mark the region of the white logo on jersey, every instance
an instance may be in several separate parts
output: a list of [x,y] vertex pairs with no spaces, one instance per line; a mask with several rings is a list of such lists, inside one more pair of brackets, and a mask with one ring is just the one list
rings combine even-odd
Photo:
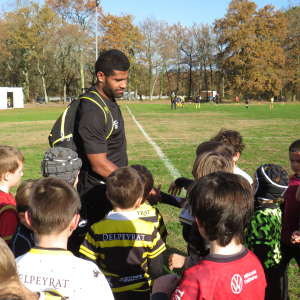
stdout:
[[184,292],[182,292],[178,289],[180,288],[177,288],[174,293],[173,298],[176,300],[181,300],[182,296],[183,298]]
[[233,293],[238,294],[242,291],[243,284],[243,280],[241,276],[237,274],[236,274],[232,277],[231,284],[231,288]]
[[115,129],[118,129],[118,121],[116,120],[113,121],[113,127],[114,125]]

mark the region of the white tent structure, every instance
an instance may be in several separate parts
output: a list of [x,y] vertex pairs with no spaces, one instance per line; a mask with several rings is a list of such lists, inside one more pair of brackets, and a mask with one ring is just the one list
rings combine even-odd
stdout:
[[24,108],[24,101],[23,88],[21,87],[0,87],[0,109],[15,108]]

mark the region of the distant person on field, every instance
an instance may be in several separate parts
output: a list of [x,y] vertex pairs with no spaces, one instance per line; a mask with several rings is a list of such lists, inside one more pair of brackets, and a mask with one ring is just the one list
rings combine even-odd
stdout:
[[219,96],[218,93],[215,97],[215,101],[217,106],[218,106],[219,100]]
[[259,167],[256,171],[253,187],[256,202],[255,212],[251,219],[246,232],[245,245],[255,254],[262,264],[266,278],[267,286],[265,294],[265,300],[283,300],[284,281],[283,270],[280,264],[281,256],[280,244],[282,216],[279,204],[284,201],[284,193],[288,187],[289,179],[288,173],[280,166],[272,164],[266,164]]
[[27,222],[35,229],[37,240],[37,246],[33,247],[28,253],[16,259],[18,271],[21,280],[26,287],[32,291],[41,291],[47,288],[54,288],[59,292],[67,299],[71,300],[94,299],[108,299],[113,300],[113,296],[111,290],[105,277],[96,265],[92,263],[73,256],[71,252],[67,251],[67,246],[68,238],[76,228],[80,217],[79,213],[81,206],[79,195],[73,187],[63,179],[52,177],[39,179],[34,185],[30,194],[28,211],[25,214]]
[[223,142],[233,147],[235,152],[233,159],[235,165],[234,170],[234,174],[238,174],[244,177],[248,180],[251,185],[253,182],[252,178],[245,172],[239,168],[236,164],[236,163],[240,157],[245,146],[243,143],[241,134],[239,132],[231,130],[225,130],[221,129],[217,135],[215,137],[211,138],[211,141],[218,141]]
[[282,94],[281,99],[281,105],[285,106],[284,105],[284,102],[285,98]]
[[213,96],[211,93],[210,98],[210,105],[213,105],[213,99],[214,101]]
[[204,258],[195,266],[185,271],[181,279],[177,279],[177,274],[161,277],[154,282],[152,300],[166,300],[173,292],[172,300],[225,299],[256,300],[264,300],[266,284],[264,272],[260,262],[254,254],[243,245],[244,239],[244,232],[253,213],[253,193],[250,184],[241,176],[229,173],[217,172],[203,177],[192,184],[188,192],[187,198],[191,212],[197,223],[201,236],[210,241],[210,254]]
[[181,97],[182,101],[182,107],[184,107],[185,101],[185,97],[184,95]]
[[100,222],[93,224],[82,245],[80,251],[85,259],[95,262],[99,266],[106,277],[111,287],[114,294],[115,300],[150,300],[150,288],[154,279],[160,275],[163,269],[163,259],[162,254],[166,247],[157,229],[152,222],[147,222],[140,219],[137,210],[142,204],[144,192],[144,178],[134,169],[130,167],[123,167],[116,170],[109,175],[107,179],[107,197],[112,203],[114,211],[109,212],[107,216]]
[[20,151],[13,147],[8,146],[0,145],[0,237],[5,240],[8,245],[15,231],[19,221],[19,217],[18,213],[16,209],[16,201],[10,192],[10,188],[18,186],[20,182],[23,175],[23,171],[24,157]]
[[260,95],[258,98],[258,105],[261,105],[262,99]]
[[154,184],[154,180],[152,175],[150,171],[144,166],[143,165],[135,164],[136,165],[131,165],[130,167],[136,170],[144,179],[144,190],[143,199],[139,208],[136,209],[137,212],[140,219],[145,221],[152,222],[158,230],[162,239],[163,239],[164,243],[166,243],[166,239],[168,234],[167,231],[166,227],[164,223],[163,217],[157,208],[154,207],[146,203],[146,201],[152,189]]
[[270,109],[273,109],[274,97],[271,97],[270,102]]
[[198,107],[200,110],[200,106],[201,96],[198,94],[196,98],[196,108],[195,106],[196,110]]
[[239,99],[237,95],[235,98],[235,102],[236,106],[239,106]]
[[19,215],[20,221],[18,224],[14,234],[11,240],[10,247],[13,253],[16,258],[28,252],[33,247],[36,245],[35,241],[34,232],[34,228],[27,223],[25,216],[26,211],[28,210],[29,202],[29,195],[31,191],[32,187],[37,180],[27,180],[22,182],[18,189],[16,194],[16,198],[17,210]]
[[245,101],[246,109],[248,109],[249,101],[249,96],[246,96]]
[[173,110],[173,105],[176,111],[176,96],[174,92],[172,92],[171,99],[171,110]]
[[290,261],[294,258],[300,269],[300,244],[291,242],[291,237],[295,231],[299,231],[300,202],[298,202],[300,199],[299,191],[300,179],[300,140],[296,140],[291,144],[289,148],[289,152],[290,166],[294,173],[290,178],[289,183],[289,187],[285,193],[285,197],[283,213],[283,217],[281,235],[281,251],[282,255],[281,264],[285,272],[285,285],[284,300],[288,299],[288,270]]

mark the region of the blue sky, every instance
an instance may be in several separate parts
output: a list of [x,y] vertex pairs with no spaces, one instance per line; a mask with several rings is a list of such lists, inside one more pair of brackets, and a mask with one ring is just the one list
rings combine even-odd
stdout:
[[[227,7],[231,1],[227,0],[180,0],[126,0],[128,1],[120,0],[101,0],[100,4],[103,8],[104,12],[109,12],[115,15],[119,15],[122,13],[129,13],[135,16],[135,21],[138,22],[144,18],[154,16],[159,20],[165,20],[171,25],[180,21],[183,26],[191,26],[194,22],[199,23],[207,23],[212,24],[215,19],[222,18],[226,12]],[[288,0],[256,0],[258,7],[261,8],[268,4],[273,4],[277,10],[288,6]]]
[[[222,18],[226,13],[230,0],[182,0],[113,0],[101,0],[100,4],[103,8],[104,12],[109,12],[115,15],[119,15],[122,13],[129,13],[135,16],[135,23],[137,23],[145,18],[154,16],[159,20],[165,20],[171,25],[180,21],[183,26],[191,26],[194,22],[199,23],[205,23],[212,24],[215,19]],[[288,6],[289,0],[256,0],[259,9],[267,4],[273,4],[277,10]],[[0,0],[0,6],[10,2],[10,0]]]

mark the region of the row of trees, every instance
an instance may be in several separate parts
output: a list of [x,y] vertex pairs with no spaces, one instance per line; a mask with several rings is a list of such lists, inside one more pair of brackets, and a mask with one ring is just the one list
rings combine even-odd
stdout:
[[[189,27],[184,27],[179,23],[171,25],[154,17],[148,17],[138,24],[134,24],[134,17],[130,15],[114,16],[99,9],[98,25],[99,31],[98,45],[99,53],[105,49],[115,48],[124,51],[129,57],[131,65],[127,91],[135,91],[135,95],[148,95],[151,101],[154,94],[161,96],[173,92],[193,96],[201,90],[217,90],[224,98],[224,94],[241,96],[247,94],[254,97],[260,95],[265,97],[285,95],[295,100],[300,88],[299,51],[300,7],[296,5],[288,7],[285,11],[275,10],[270,4],[259,10],[255,2],[247,0],[232,0],[223,19],[216,19],[214,24],[195,24]],[[94,67],[95,59],[95,0],[48,0],[42,5],[34,1],[18,0],[11,5],[9,10],[0,16],[0,86],[23,86],[26,101],[38,97],[44,97],[47,103],[48,95],[60,95],[64,96],[80,94],[82,89],[95,81]]]

